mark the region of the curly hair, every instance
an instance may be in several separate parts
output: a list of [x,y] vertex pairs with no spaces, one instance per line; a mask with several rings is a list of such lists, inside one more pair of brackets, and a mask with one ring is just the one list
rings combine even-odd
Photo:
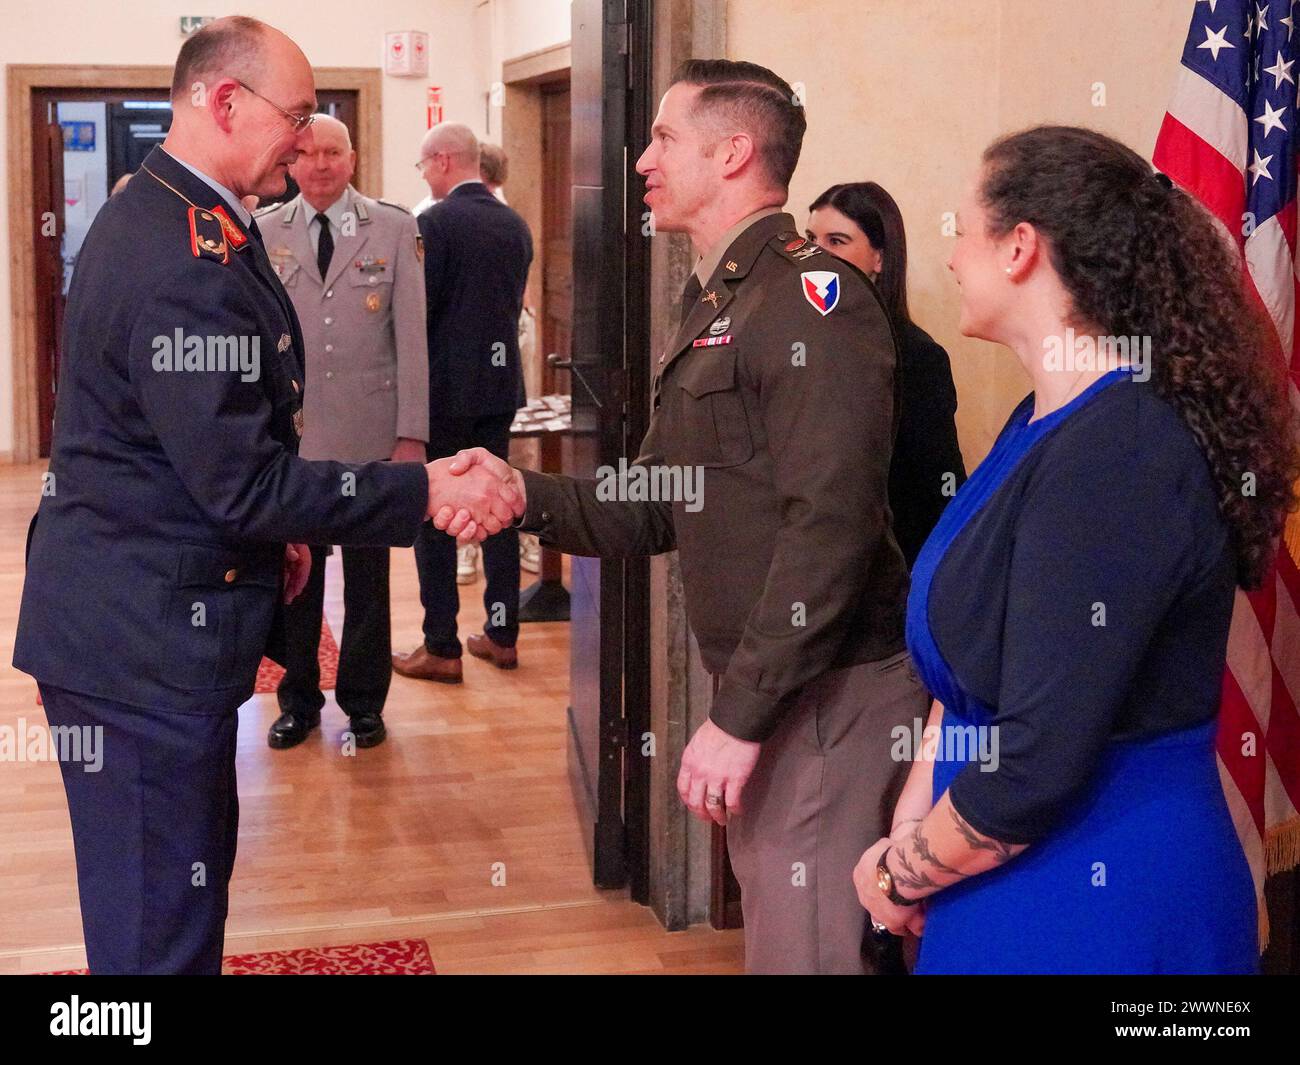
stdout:
[[998,139],[985,152],[979,198],[987,213],[989,234],[1000,237],[1025,221],[1046,238],[1050,260],[1071,298],[1077,318],[1111,335],[1150,337],[1153,387],[1178,412],[1204,453],[1236,557],[1238,584],[1257,588],[1269,570],[1286,514],[1295,508],[1300,456],[1284,365],[1268,353],[1278,345],[1259,304],[1246,288],[1239,252],[1207,211],[1124,144],[1091,129],[1042,125]]

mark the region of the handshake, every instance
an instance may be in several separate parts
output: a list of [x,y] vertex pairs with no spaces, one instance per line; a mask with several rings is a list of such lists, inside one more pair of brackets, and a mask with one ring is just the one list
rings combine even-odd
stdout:
[[435,527],[456,538],[461,543],[479,542],[513,524],[525,512],[526,498],[522,474],[482,447],[460,451],[456,456],[437,460],[426,465],[429,489],[428,513]]

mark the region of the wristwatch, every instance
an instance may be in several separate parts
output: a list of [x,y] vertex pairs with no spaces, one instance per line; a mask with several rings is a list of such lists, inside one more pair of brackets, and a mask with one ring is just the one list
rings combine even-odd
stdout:
[[887,866],[887,856],[891,848],[887,847],[880,856],[876,869],[877,887],[888,900],[897,905],[904,906],[913,906],[922,900],[919,899],[908,899],[898,894],[893,877]]

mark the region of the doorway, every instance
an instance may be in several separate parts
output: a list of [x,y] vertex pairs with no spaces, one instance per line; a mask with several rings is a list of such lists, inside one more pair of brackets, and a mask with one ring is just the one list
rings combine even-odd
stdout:
[[[36,363],[38,406],[39,457],[49,457],[62,344],[64,306],[80,249],[99,209],[139,168],[151,150],[166,138],[173,117],[168,91],[157,89],[126,92],[84,89],[40,89],[33,96],[33,167],[37,217],[53,219],[54,240],[39,230],[36,248]],[[355,90],[318,92],[319,112],[333,115],[348,124],[361,158],[356,122],[357,104]],[[263,203],[282,202],[298,194],[291,177],[284,193]]]
[[[10,279],[13,374],[14,462],[26,463],[49,455],[62,337],[63,302],[80,243],[115,181],[165,136],[170,124],[171,67],[41,66],[15,64],[7,67],[8,141],[10,148],[9,217],[13,251]],[[316,68],[320,108],[347,123],[358,151],[356,187],[374,196],[381,193],[379,106],[382,79],[378,69]]]
[[[511,167],[510,202],[528,222],[538,240],[530,288],[538,314],[539,356],[526,372],[530,395],[569,394],[573,429],[562,445],[558,472],[590,478],[598,467],[637,454],[649,415],[648,301],[649,249],[640,235],[640,207],[632,168],[649,126],[649,5],[639,0],[578,0],[572,5],[571,42],[509,60],[502,66],[505,99],[501,140]],[[566,718],[568,774],[595,885],[608,888],[627,887],[632,900],[649,903],[650,759],[641,751],[649,726],[649,569],[647,561],[570,558],[570,692]]]
[[[572,7],[572,114],[582,119],[572,123],[572,370],[573,444],[565,472],[584,479],[637,455],[649,422],[649,242],[643,238],[635,163],[648,131],[651,108],[649,4],[643,0],[574,0]],[[590,820],[595,880],[601,886],[627,885],[634,901],[649,903],[650,766],[654,751],[650,722],[650,606],[649,559],[573,559],[573,647],[569,765],[576,798]],[[583,653],[593,643],[598,653]]]

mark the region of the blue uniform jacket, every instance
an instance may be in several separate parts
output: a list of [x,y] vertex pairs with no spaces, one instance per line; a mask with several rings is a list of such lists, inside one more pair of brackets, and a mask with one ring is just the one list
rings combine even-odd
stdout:
[[285,542],[410,545],[427,510],[427,477],[419,464],[309,462],[297,457],[303,382],[302,341],[297,318],[257,236],[243,228],[218,193],[158,148],[126,187],[103,206],[86,237],[69,293],[50,468],[28,542],[28,560],[13,665],[47,684],[140,706],[195,712],[229,712],[251,694],[262,653],[276,654],[282,562]]

